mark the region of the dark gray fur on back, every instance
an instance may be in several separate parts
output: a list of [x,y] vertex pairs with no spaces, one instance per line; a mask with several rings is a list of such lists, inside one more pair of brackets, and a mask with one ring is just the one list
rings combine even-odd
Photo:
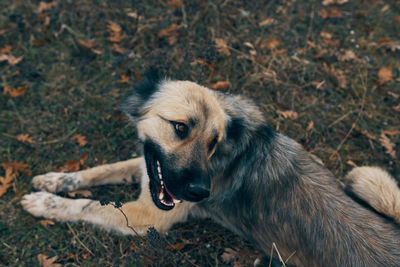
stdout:
[[266,126],[264,121],[260,117],[260,111],[249,101],[240,97],[219,94],[220,101],[227,103],[227,114],[231,115],[232,129],[228,128],[225,139],[220,143],[210,162],[209,171],[212,176],[211,196],[206,200],[198,203],[192,211],[192,215],[209,217],[255,244],[268,255],[274,241],[283,256],[287,257],[294,252],[293,263],[303,266],[400,266],[400,232],[398,227],[372,211],[364,207],[345,194],[339,186],[335,177],[296,142]]

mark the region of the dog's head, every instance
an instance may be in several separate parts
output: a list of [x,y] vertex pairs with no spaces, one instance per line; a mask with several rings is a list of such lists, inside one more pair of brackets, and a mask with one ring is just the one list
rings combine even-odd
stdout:
[[138,135],[144,146],[144,154],[148,175],[150,179],[150,189],[153,200],[157,207],[164,210],[170,210],[179,202],[183,200],[194,202],[199,202],[210,195],[210,178],[208,174],[208,162],[215,151],[217,145],[224,137],[226,125],[229,118],[225,112],[215,92],[189,81],[172,81],[160,78],[155,71],[150,71],[135,88],[132,96],[126,100],[123,106],[124,110],[137,125]]

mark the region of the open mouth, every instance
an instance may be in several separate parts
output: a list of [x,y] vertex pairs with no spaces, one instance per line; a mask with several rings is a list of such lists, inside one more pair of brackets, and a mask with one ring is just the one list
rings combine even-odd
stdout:
[[170,210],[174,208],[175,204],[182,202],[182,201],[168,190],[165,180],[165,173],[163,173],[163,161],[158,159],[160,158],[156,155],[162,155],[162,153],[158,147],[154,143],[150,142],[146,142],[144,146],[144,151],[147,171],[150,179],[150,191],[153,201],[157,207],[163,210]]
[[166,205],[164,206],[173,208],[177,203],[181,203],[182,201],[173,195],[167,188],[163,180],[161,166],[160,167],[160,163],[157,159],[156,161],[158,178],[159,182],[159,188],[157,197],[161,204]]

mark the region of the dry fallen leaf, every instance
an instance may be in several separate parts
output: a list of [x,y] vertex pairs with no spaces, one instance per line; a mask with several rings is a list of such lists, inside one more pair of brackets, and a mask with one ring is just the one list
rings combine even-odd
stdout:
[[277,22],[277,20],[273,18],[268,17],[264,19],[265,20],[260,21],[258,25],[260,26],[264,26],[274,24],[278,23]]
[[267,48],[271,50],[277,48],[281,43],[281,39],[277,38],[276,38],[270,37],[272,38],[268,38],[267,43]]
[[20,134],[17,136],[17,140],[28,143],[32,144],[37,142],[33,140],[29,135],[30,134],[22,134],[24,133]]
[[88,49],[90,49],[96,46],[96,41],[95,39],[91,39],[89,40],[78,40],[78,43],[82,46]]
[[384,130],[383,129],[382,134],[393,136],[394,135],[399,135],[400,133],[400,131],[398,130]]
[[355,164],[357,163],[355,163],[351,160],[347,160],[347,162],[346,163],[351,166],[354,167],[359,167]]
[[87,190],[75,190],[77,191],[72,191],[67,193],[69,197],[74,198],[78,196],[87,197],[92,197],[93,195],[91,191]]
[[212,87],[210,88],[217,89],[225,89],[229,88],[231,84],[230,83],[229,81],[219,81],[210,85]]
[[172,0],[167,2],[168,6],[175,8],[182,7],[184,4],[182,0]]
[[42,267],[60,267],[63,265],[53,262],[57,261],[58,257],[59,256],[55,256],[51,258],[50,258],[46,255],[42,254],[38,254],[37,256],[38,262],[39,260],[39,265]]
[[121,74],[119,82],[124,83],[129,83],[130,81],[129,76],[126,74]]
[[306,131],[310,131],[311,130],[314,128],[314,122],[312,121],[311,120],[306,129]]
[[9,187],[10,188],[12,185],[12,181],[15,179],[16,175],[16,174],[11,166],[7,166],[6,169],[3,165],[3,167],[5,170],[5,176],[3,177],[0,176],[0,197],[6,193]]
[[110,35],[107,39],[112,42],[119,42],[125,38],[125,36],[121,33],[122,29],[120,25],[114,22],[110,21],[108,25],[107,26],[108,30],[110,34]]
[[287,118],[294,120],[298,119],[298,113],[294,111],[290,110],[283,111],[279,110],[276,110],[277,114],[282,116],[286,119]]
[[87,144],[86,137],[82,135],[78,134],[76,134],[72,137],[74,137],[80,146],[85,146]]
[[40,2],[37,8],[37,12],[39,13],[43,13],[42,12],[47,10],[57,5],[58,1],[56,0],[55,0],[51,2]]
[[177,41],[178,35],[178,31],[177,33],[178,28],[177,24],[173,23],[169,28],[163,29],[159,31],[158,36],[159,38],[163,37],[167,37],[169,45],[172,45],[176,43]]
[[122,54],[127,50],[124,48],[120,47],[117,43],[113,43],[112,47],[114,51],[116,51],[118,53]]
[[5,162],[1,163],[2,167],[5,169],[11,167],[14,174],[15,172],[17,175],[21,172],[23,172],[30,176],[32,175],[32,171],[26,167],[28,167],[28,164],[21,162],[23,161],[19,162],[16,160],[15,160],[11,162]]
[[86,153],[85,155],[81,156],[80,160],[79,161],[69,160],[66,161],[65,164],[58,169],[59,172],[74,172],[85,168],[86,167],[84,163],[88,156]]
[[3,88],[3,94],[7,94],[8,93],[11,97],[15,98],[24,94],[26,90],[27,86],[22,86],[17,88],[11,89],[8,85],[4,85]]
[[382,132],[379,138],[379,141],[382,146],[386,149],[386,153],[389,154],[394,160],[396,157],[395,144],[391,142],[391,140]]
[[10,52],[11,52],[12,48],[12,47],[11,45],[7,45],[1,48],[0,49],[0,54],[6,54]]
[[222,53],[228,56],[232,55],[231,54],[228,47],[226,42],[224,40],[220,38],[216,38],[215,40],[217,51],[220,53]]
[[0,62],[2,61],[6,61],[11,65],[15,65],[22,61],[22,59],[25,57],[21,56],[19,57],[15,57],[11,55],[4,54],[0,54]]
[[393,80],[392,71],[392,66],[390,65],[381,68],[378,73],[378,80],[380,84],[381,84],[392,81]]
[[188,244],[184,242],[177,242],[179,243],[171,244],[167,244],[165,248],[170,250],[179,251],[180,251]]
[[222,261],[226,264],[230,264],[231,263],[236,259],[237,253],[236,251],[230,248],[225,248],[225,249],[221,256]]
[[335,4],[341,5],[348,2],[350,0],[323,0],[322,3],[325,6]]
[[344,61],[359,60],[358,58],[353,51],[349,50],[346,50],[344,53],[344,54],[339,55],[338,59],[340,60],[338,61]]
[[49,219],[43,219],[45,220],[40,220],[39,223],[44,227],[48,226],[49,225],[55,225],[55,222]]
[[341,70],[336,70],[334,73],[334,74],[338,80],[339,86],[341,88],[345,88],[347,87],[347,83],[346,76],[345,76],[343,71]]

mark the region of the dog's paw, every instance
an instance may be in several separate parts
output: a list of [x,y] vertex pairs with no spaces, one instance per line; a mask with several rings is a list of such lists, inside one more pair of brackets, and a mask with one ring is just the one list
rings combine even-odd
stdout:
[[41,191],[46,191],[54,193],[63,192],[73,191],[79,188],[81,181],[79,173],[75,172],[71,173],[65,173],[52,172],[42,175],[38,175],[33,178],[31,183],[34,188]]
[[64,208],[62,198],[50,193],[46,192],[37,192],[25,195],[24,195],[21,201],[21,204],[26,211],[37,217],[57,218],[57,214],[61,212]]

